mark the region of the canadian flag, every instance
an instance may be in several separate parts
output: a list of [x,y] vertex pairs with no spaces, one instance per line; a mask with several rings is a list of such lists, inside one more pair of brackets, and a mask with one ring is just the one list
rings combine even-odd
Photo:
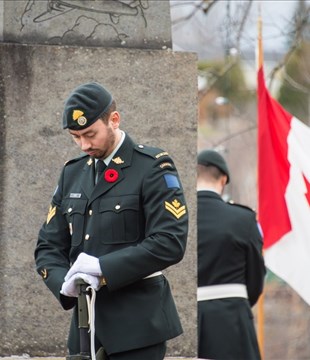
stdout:
[[276,100],[272,98],[265,84],[263,66],[258,69],[258,217],[264,234],[264,254],[266,266],[273,272],[287,283],[310,305],[310,283],[309,279],[310,269],[310,141],[310,128],[286,111]]

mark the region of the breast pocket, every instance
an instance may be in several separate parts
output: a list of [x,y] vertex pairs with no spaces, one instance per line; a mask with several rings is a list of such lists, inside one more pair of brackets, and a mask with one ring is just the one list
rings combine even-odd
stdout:
[[71,246],[78,246],[81,244],[83,236],[83,229],[84,225],[85,215],[87,204],[87,200],[79,199],[66,199],[63,201],[62,208],[63,214],[65,215],[68,223],[71,236]]
[[99,230],[101,234],[101,242],[105,244],[122,244],[135,242],[139,240],[140,229],[139,195],[125,195],[127,196],[111,197],[102,199],[99,206],[99,215],[101,218],[99,223],[103,226]]

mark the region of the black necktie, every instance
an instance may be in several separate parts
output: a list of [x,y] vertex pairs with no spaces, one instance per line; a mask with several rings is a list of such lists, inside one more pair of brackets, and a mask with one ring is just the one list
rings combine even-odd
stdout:
[[102,160],[98,160],[96,165],[96,169],[95,184],[97,184],[97,183],[101,177],[103,173],[107,166],[106,165]]

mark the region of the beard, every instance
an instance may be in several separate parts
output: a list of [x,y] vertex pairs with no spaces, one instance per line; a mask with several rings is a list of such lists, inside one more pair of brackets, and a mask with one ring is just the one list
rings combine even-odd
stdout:
[[98,159],[102,160],[109,156],[113,151],[117,144],[116,143],[116,135],[114,131],[110,128],[108,128],[107,135],[105,143],[101,149],[95,150],[93,151],[96,151],[95,157]]

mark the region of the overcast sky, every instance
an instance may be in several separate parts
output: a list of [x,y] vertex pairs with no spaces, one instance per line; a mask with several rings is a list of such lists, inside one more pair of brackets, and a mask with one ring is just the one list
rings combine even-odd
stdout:
[[[224,53],[225,47],[231,47],[232,39],[231,34],[227,31],[229,22],[233,21],[234,16],[244,1],[233,1],[219,0],[217,4],[213,7],[207,16],[200,10],[191,19],[172,26],[172,34],[174,46],[174,50],[184,50],[197,52],[200,58],[206,58],[217,57],[217,54]],[[254,52],[256,47],[257,31],[258,3],[260,3],[263,22],[263,42],[265,51],[284,52],[287,46],[287,34],[289,30],[289,23],[293,14],[297,4],[297,0],[292,1],[288,0],[283,1],[279,0],[274,1],[268,0],[266,1],[253,1],[253,2],[241,43],[241,50],[247,52]],[[172,22],[178,19],[183,18],[192,13],[195,7],[201,1],[171,0],[171,12]]]

